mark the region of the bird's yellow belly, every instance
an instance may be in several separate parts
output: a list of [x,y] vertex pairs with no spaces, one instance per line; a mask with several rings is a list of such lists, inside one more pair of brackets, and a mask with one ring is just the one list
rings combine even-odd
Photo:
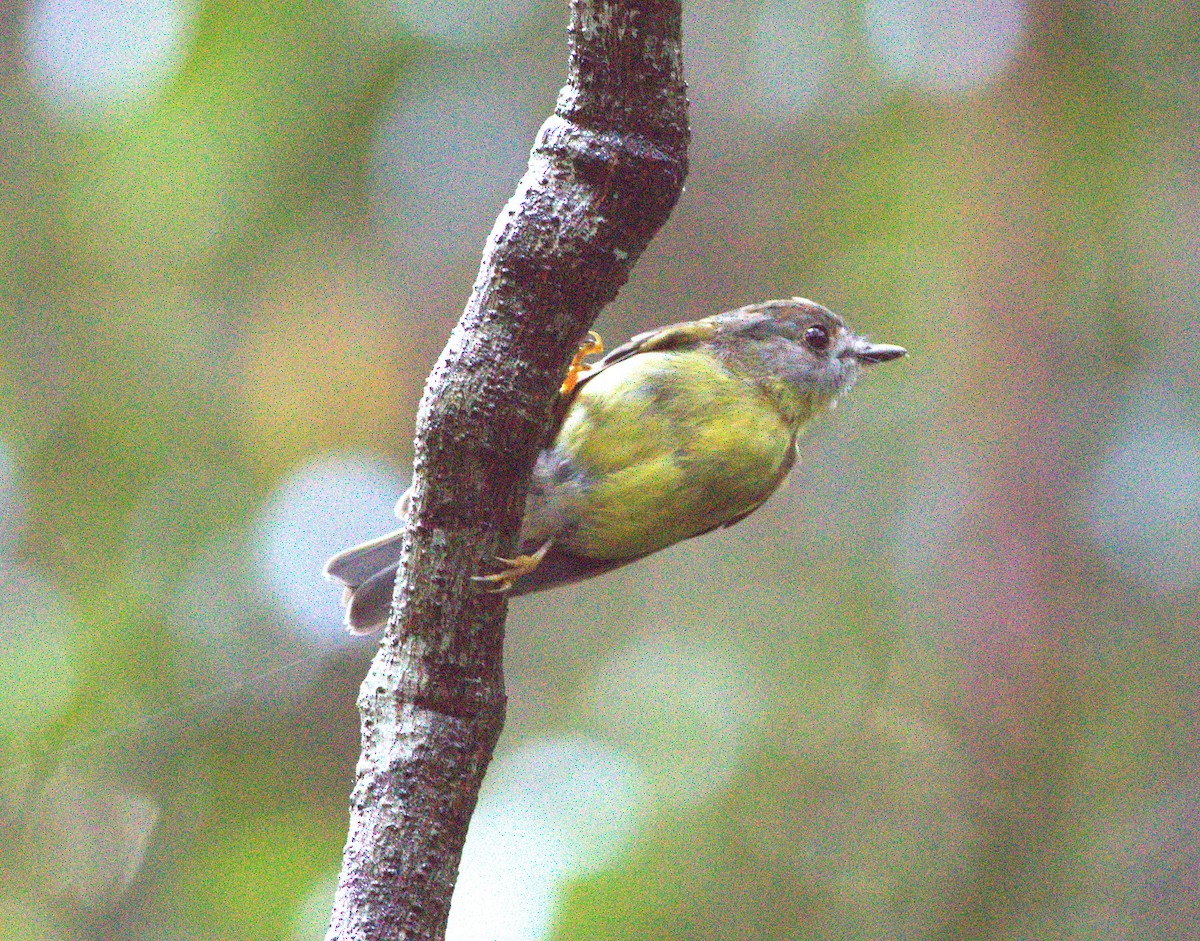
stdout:
[[757,387],[691,352],[643,353],[607,368],[582,387],[548,453],[565,483],[542,482],[552,501],[554,487],[561,488],[562,527],[555,538],[558,547],[593,559],[630,559],[731,522],[755,509],[775,490],[792,461],[795,429]]

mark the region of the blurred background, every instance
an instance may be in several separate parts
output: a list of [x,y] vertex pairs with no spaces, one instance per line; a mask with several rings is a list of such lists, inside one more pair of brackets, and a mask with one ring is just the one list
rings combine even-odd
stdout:
[[[1169,0],[752,0],[687,0],[685,41],[694,133],[689,184],[672,218],[597,326],[611,345],[642,329],[771,297],[811,296],[912,357],[872,371],[812,437],[787,487],[749,521],[594,581],[513,602],[507,635],[508,720],[468,842],[450,941],[569,939],[1185,939],[1200,932],[1200,12]],[[560,0],[219,0],[37,0],[0,6],[0,936],[8,941],[321,939],[340,859],[359,737],[354,698],[375,643],[342,633],[336,593],[318,574],[328,553],[383,530],[409,473],[413,416],[424,379],[469,294],[482,244],[565,77],[567,9]]]

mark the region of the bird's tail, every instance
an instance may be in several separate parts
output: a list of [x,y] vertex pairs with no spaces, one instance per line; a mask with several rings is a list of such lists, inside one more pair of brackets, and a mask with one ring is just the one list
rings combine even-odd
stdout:
[[385,624],[389,615],[404,532],[403,528],[346,550],[330,558],[323,570],[327,578],[344,586],[343,599],[346,627],[353,633],[361,634],[373,632]]

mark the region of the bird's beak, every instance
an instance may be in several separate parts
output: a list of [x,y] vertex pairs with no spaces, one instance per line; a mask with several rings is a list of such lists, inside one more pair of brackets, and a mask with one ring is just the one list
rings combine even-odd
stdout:
[[874,364],[890,361],[907,355],[907,350],[899,346],[887,344],[873,344],[859,338],[851,349],[852,355],[861,362]]

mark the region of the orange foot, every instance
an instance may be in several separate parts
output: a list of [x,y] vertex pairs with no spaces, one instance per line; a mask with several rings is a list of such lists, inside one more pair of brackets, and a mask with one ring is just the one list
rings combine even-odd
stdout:
[[520,555],[510,559],[498,557],[494,560],[504,566],[503,570],[495,574],[483,576],[472,576],[471,581],[495,585],[487,590],[492,593],[505,593],[511,590],[519,579],[535,570],[550,549],[553,540],[548,540],[532,555]]
[[594,331],[589,331],[587,338],[581,343],[568,368],[567,374],[560,388],[560,395],[565,396],[572,392],[580,380],[582,374],[586,377],[586,371],[583,365],[583,361],[585,357],[602,353],[604,349],[602,340],[599,334]]

